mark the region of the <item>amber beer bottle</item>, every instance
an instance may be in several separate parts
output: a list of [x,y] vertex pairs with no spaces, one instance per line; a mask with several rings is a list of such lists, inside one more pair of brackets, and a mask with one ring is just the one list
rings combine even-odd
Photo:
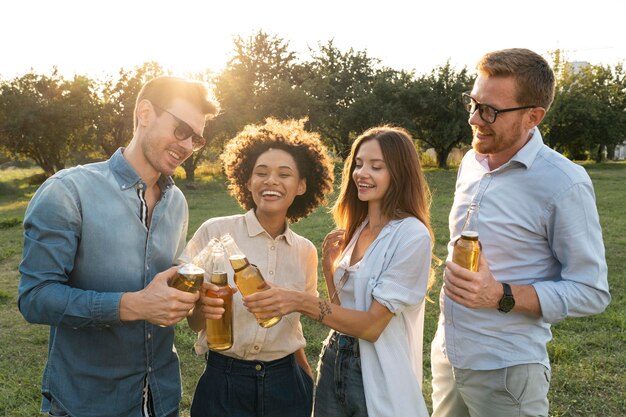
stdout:
[[218,291],[206,290],[206,297],[221,298],[224,302],[223,307],[225,311],[221,318],[217,320],[206,319],[206,336],[209,349],[216,351],[223,351],[231,348],[233,344],[233,311],[232,307],[233,293],[232,288],[228,285],[224,252],[222,245],[218,242],[213,247],[210,260],[211,270],[208,280],[219,287]]
[[453,256],[453,262],[469,270],[474,272],[478,271],[478,263],[481,251],[481,245],[479,240],[478,227],[478,209],[479,207],[477,203],[472,202],[469,206],[464,224],[461,233],[461,237],[454,243]]
[[[239,290],[244,297],[269,288],[258,268],[249,262],[247,258],[239,248],[230,234],[226,234],[220,239],[228,255],[230,263],[234,270],[234,280]],[[281,320],[280,316],[273,317],[268,319],[259,319],[257,315],[257,321],[261,327],[267,328],[276,324]]]
[[170,286],[179,290],[192,293],[198,292],[204,280],[205,270],[205,265],[211,254],[215,241],[213,239],[194,257],[190,263],[186,263],[180,266],[176,276]]

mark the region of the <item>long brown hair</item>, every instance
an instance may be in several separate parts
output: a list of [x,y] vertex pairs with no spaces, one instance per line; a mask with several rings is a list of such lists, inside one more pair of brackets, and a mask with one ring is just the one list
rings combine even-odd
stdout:
[[412,216],[420,220],[427,228],[434,243],[434,236],[430,224],[430,212],[431,196],[429,188],[423,173],[417,152],[411,136],[405,129],[388,126],[379,126],[367,130],[354,141],[349,155],[345,161],[340,192],[338,197],[332,209],[332,213],[337,227],[346,230],[343,249],[354,235],[355,231],[366,218],[368,207],[367,202],[359,201],[357,187],[352,179],[352,175],[355,168],[355,158],[361,145],[366,141],[375,140],[379,143],[391,179],[389,187],[382,201],[381,214],[388,219],[399,219]]

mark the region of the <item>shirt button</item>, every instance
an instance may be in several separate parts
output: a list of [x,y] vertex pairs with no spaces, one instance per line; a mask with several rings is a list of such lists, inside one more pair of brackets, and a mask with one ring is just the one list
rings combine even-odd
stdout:
[[271,250],[275,250],[275,246],[271,246],[270,250],[271,248]]
[[262,367],[260,364],[257,364],[255,367],[256,370],[259,371],[263,368]]
[[254,348],[254,350],[258,351],[260,349],[258,345],[255,345]]
[[151,337],[151,333],[148,333],[147,338],[150,339]]
[[273,271],[269,271],[269,274],[272,275],[275,273]]
[[152,372],[152,368],[150,367],[148,367],[148,372]]

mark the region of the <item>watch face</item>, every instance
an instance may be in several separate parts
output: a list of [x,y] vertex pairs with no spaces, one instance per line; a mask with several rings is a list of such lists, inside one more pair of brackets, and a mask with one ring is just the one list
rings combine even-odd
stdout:
[[503,312],[507,312],[511,311],[515,304],[514,298],[509,296],[505,296],[500,300],[498,309]]

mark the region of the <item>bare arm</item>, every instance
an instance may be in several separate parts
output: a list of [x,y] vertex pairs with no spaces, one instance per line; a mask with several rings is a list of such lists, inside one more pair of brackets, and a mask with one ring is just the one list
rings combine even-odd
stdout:
[[359,311],[345,308],[337,304],[333,304],[323,299],[298,291],[275,287],[268,290],[251,295],[244,298],[244,306],[254,313],[261,313],[263,318],[289,314],[297,311],[340,332],[372,342],[376,341],[394,315],[385,307],[374,299],[369,311]]
[[336,290],[333,279],[335,269],[334,265],[344,239],[345,231],[340,229],[336,229],[327,234],[322,245],[322,268],[327,289],[329,297],[334,304],[340,304],[338,298],[333,296]]

